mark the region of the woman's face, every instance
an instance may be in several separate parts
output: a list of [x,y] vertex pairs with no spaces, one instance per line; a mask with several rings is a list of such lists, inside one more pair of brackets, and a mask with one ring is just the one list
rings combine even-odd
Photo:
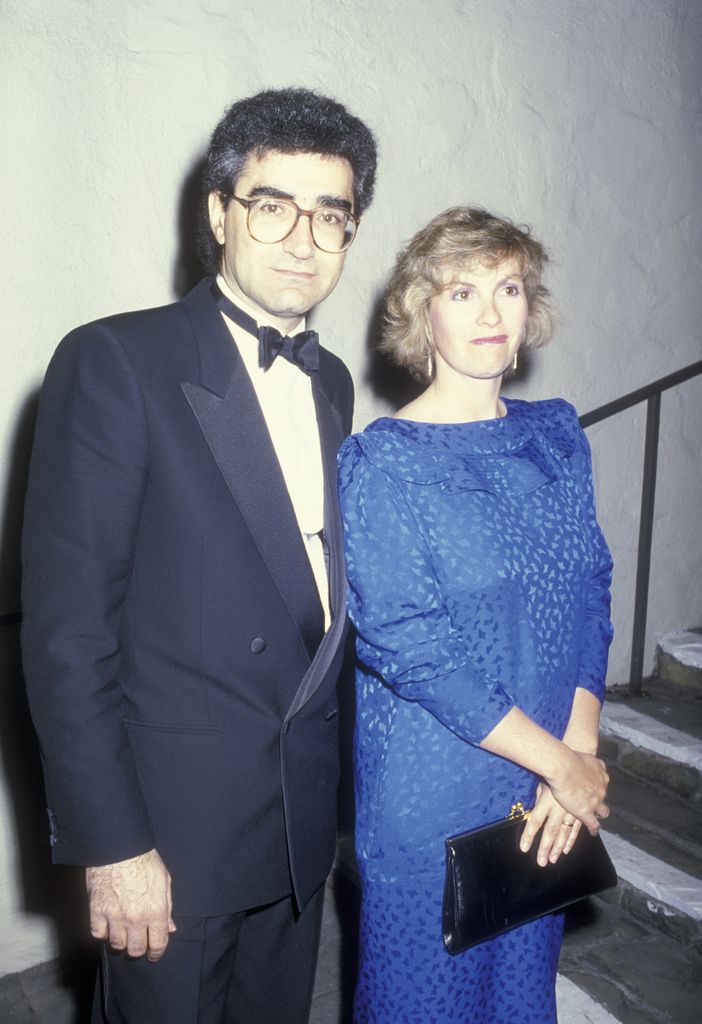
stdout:
[[524,336],[528,315],[528,306],[518,260],[508,259],[494,267],[477,264],[447,275],[447,283],[439,294],[430,299],[428,312],[432,331],[437,380],[446,379],[452,374],[475,379],[489,379],[501,376],[511,364]]

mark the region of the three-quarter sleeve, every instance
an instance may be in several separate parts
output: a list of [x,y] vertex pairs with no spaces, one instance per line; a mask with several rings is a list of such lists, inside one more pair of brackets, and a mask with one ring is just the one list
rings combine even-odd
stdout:
[[348,438],[339,455],[339,483],[349,590],[349,615],[358,632],[357,655],[366,668],[380,677],[401,699],[419,702],[448,728],[468,742],[479,743],[508,712],[515,702],[498,681],[471,665],[462,636],[452,624],[432,566],[431,553],[399,481],[370,461],[355,438]]

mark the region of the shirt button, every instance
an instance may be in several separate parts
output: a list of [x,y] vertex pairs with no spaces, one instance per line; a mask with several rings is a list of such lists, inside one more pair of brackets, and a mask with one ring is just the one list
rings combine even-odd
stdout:
[[266,647],[266,640],[262,637],[254,637],[250,643],[250,649],[251,653],[256,654],[262,653]]

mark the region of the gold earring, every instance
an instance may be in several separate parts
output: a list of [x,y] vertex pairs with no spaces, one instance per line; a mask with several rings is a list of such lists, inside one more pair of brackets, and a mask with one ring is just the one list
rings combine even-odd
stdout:
[[514,354],[512,366],[512,370],[515,374],[518,368],[518,349]]
[[434,370],[434,364],[433,355],[430,353],[427,358],[427,377],[430,382],[433,378]]

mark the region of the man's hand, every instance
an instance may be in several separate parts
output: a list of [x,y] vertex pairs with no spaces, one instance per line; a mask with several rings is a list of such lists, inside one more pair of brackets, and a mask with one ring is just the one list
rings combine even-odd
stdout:
[[148,852],[115,864],[86,868],[86,879],[90,905],[90,919],[91,933],[95,938],[107,940],[114,950],[126,950],[128,956],[137,957],[146,953],[150,961],[159,960],[165,951],[170,933],[177,929],[172,919],[171,878],[158,852],[154,849]]

